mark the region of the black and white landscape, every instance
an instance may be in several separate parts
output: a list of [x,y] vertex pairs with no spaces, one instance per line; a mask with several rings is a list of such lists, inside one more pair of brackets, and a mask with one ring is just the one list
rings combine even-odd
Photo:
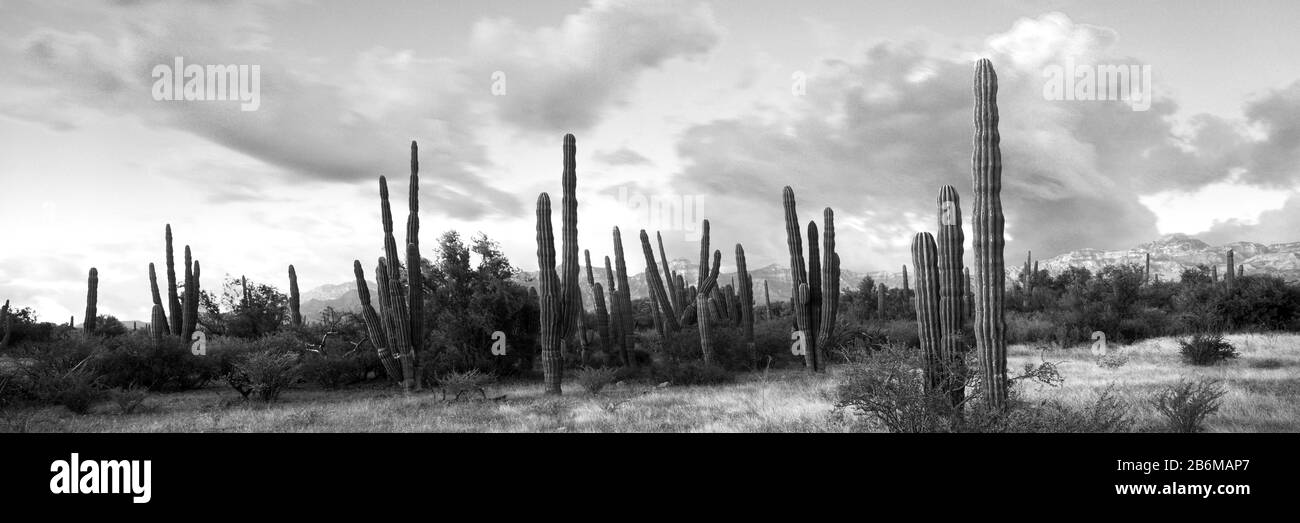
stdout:
[[0,259],[0,431],[33,432],[1300,432],[1300,177],[1300,63],[1293,59],[1300,6],[1124,2],[583,1],[372,3],[2,1],[0,13],[0,217],[6,225]]

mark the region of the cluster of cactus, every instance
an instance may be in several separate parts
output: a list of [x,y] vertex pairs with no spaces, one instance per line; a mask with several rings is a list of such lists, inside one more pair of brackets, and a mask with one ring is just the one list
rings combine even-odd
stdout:
[[300,310],[300,297],[296,271],[292,264],[288,266],[289,286],[289,304],[291,325],[298,327],[302,326],[303,322]]
[[[734,286],[720,288],[717,283],[721,260],[721,251],[713,251],[710,265],[710,225],[707,219],[702,221],[700,245],[700,263],[696,283],[693,287],[686,284],[684,276],[671,270],[663,246],[662,238],[657,232],[657,240],[659,251],[659,262],[657,262],[646,231],[642,229],[640,236],[646,264],[646,274],[655,321],[661,327],[665,340],[668,333],[676,332],[686,325],[693,313],[700,338],[702,355],[705,365],[714,364],[714,356],[709,324],[719,322],[733,323],[732,317],[740,318],[735,306],[740,301],[735,296]],[[659,271],[660,262],[663,266],[662,278]]]
[[[201,269],[198,261],[193,259],[190,247],[184,246],[183,282],[178,285],[174,260],[173,236],[171,227],[169,223],[165,227],[165,258],[168,288],[166,306],[159,288],[155,265],[151,262],[148,267],[151,294],[153,305],[150,330],[157,341],[161,343],[165,336],[177,336],[184,342],[191,339],[198,325],[198,309],[201,291],[200,280]],[[93,325],[93,313],[88,305],[86,314],[87,326]]]
[[393,232],[393,222],[386,177],[379,176],[384,255],[378,259],[375,273],[379,305],[377,313],[372,302],[360,261],[354,260],[353,270],[368,336],[375,347],[381,363],[390,379],[401,383],[406,391],[416,391],[422,387],[421,379],[422,371],[418,359],[422,351],[424,338],[423,317],[423,282],[418,240],[419,224],[418,190],[419,186],[418,145],[413,140],[410,152],[410,171],[406,247],[404,253],[406,258],[407,284],[402,284],[400,258]]
[[584,250],[584,257],[586,273],[588,284],[592,289],[594,306],[597,324],[596,329],[602,350],[608,353],[613,350],[614,344],[611,338],[611,329],[609,310],[606,303],[604,288],[600,282],[595,281],[589,250]]
[[965,349],[962,340],[962,327],[965,315],[967,287],[962,263],[964,235],[961,220],[960,199],[954,186],[943,186],[938,197],[938,241],[929,233],[919,233],[914,236],[912,244],[912,256],[916,281],[915,305],[920,343],[925,356],[925,381],[927,390],[947,395],[953,407],[961,405],[964,400],[965,373],[963,364]]
[[840,261],[835,249],[834,213],[830,207],[824,208],[821,246],[819,255],[818,229],[815,220],[808,222],[808,256],[806,266],[794,194],[791,187],[786,186],[783,191],[783,200],[788,248],[791,260],[792,282],[792,302],[797,329],[803,332],[805,343],[805,364],[812,373],[820,370],[818,350],[826,345],[833,336],[838,307],[840,270]]
[[557,274],[556,252],[551,219],[551,198],[545,191],[538,196],[536,211],[536,234],[540,287],[539,291],[542,355],[545,389],[547,394],[560,394],[563,369],[563,340],[569,335],[576,323],[575,315],[580,313],[577,229],[576,172],[576,140],[572,134],[565,134],[563,143],[562,202],[561,274]]
[[974,127],[972,165],[974,208],[972,219],[974,260],[975,268],[974,330],[987,400],[994,409],[1002,410],[1006,407],[1008,381],[1006,368],[1005,311],[1004,220],[1000,196],[1002,167],[999,142],[996,74],[989,59],[980,59],[975,66],[973,86],[974,102],[973,119]]

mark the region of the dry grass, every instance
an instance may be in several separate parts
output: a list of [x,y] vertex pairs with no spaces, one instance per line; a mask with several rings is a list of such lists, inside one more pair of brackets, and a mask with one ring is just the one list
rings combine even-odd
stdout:
[[846,432],[850,426],[830,416],[833,381],[824,376],[812,377],[801,371],[786,371],[764,378],[760,375],[744,376],[728,385],[656,388],[650,385],[613,385],[595,396],[582,391],[576,383],[566,382],[564,397],[545,397],[539,383],[508,383],[489,387],[488,397],[507,396],[503,399],[444,400],[436,392],[408,395],[381,387],[347,389],[342,391],[290,390],[276,404],[238,403],[235,392],[213,386],[199,391],[151,396],[137,414],[115,414],[111,405],[100,405],[87,415],[77,416],[58,406],[25,413],[26,430],[57,432],[783,432]]
[[1148,402],[1157,390],[1180,380],[1220,379],[1229,389],[1219,412],[1206,420],[1207,429],[1212,432],[1300,432],[1300,335],[1285,333],[1230,334],[1224,338],[1238,349],[1240,356],[1235,360],[1213,366],[1199,367],[1182,363],[1176,338],[1159,338],[1127,346],[1111,346],[1111,353],[1118,351],[1128,357],[1128,362],[1121,367],[1108,369],[1099,366],[1087,346],[1050,350],[1043,354],[1031,346],[1011,346],[1008,365],[1013,372],[1027,362],[1038,362],[1042,356],[1049,361],[1064,361],[1059,370],[1066,380],[1060,387],[1032,384],[1023,386],[1024,398],[1033,400],[1054,399],[1080,406],[1094,399],[1097,392],[1114,383],[1118,395],[1133,405],[1132,413],[1139,428],[1159,424],[1158,415]]
[[[608,386],[599,396],[586,393],[574,382],[566,382],[564,397],[544,397],[540,383],[503,383],[489,387],[486,395],[505,399],[445,401],[435,392],[408,396],[387,387],[364,387],[333,391],[296,389],[286,392],[280,401],[269,405],[238,402],[235,392],[219,386],[184,393],[151,395],[136,413],[123,416],[109,401],[96,407],[89,415],[77,416],[58,406],[0,416],[0,429],[52,432],[701,432],[849,432],[859,425],[832,410],[836,370],[817,377],[795,370],[741,376],[734,384],[659,388],[644,384]],[[1045,359],[1059,363],[1065,382],[1060,388],[1031,383],[1022,387],[1026,400],[1054,399],[1080,406],[1093,400],[1098,392],[1113,383],[1118,394],[1131,403],[1138,428],[1153,426],[1160,421],[1148,401],[1158,388],[1182,379],[1221,378],[1229,389],[1221,410],[1206,421],[1209,431],[1272,432],[1300,432],[1300,334],[1239,334],[1226,337],[1241,352],[1237,360],[1211,367],[1194,367],[1181,362],[1176,339],[1164,338],[1111,349],[1125,354],[1129,361],[1116,369],[1099,367],[1086,346],[1048,351]],[[1039,362],[1040,352],[1031,346],[1012,346],[1009,367],[1014,372],[1028,362]]]

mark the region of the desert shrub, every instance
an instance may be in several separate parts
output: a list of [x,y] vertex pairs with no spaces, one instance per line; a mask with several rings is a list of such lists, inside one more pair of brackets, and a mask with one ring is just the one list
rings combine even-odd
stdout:
[[892,344],[866,353],[861,360],[847,366],[836,389],[836,407],[852,409],[853,413],[877,422],[890,432],[903,433],[937,432],[946,431],[952,411],[947,395],[941,391],[926,392],[922,356],[919,352],[898,344]]
[[755,317],[754,333],[755,349],[758,368],[783,368],[802,365],[802,357],[794,356],[790,351],[792,326],[790,316],[775,318],[771,320],[760,320]]
[[119,408],[119,412],[123,414],[131,414],[140,406],[147,397],[148,392],[146,388],[138,386],[133,386],[125,388],[115,388],[109,391],[110,397],[114,403]]
[[218,367],[215,361],[206,356],[194,356],[187,348],[176,343],[155,344],[154,340],[144,336],[129,335],[116,338],[117,344],[99,355],[93,361],[94,368],[104,379],[104,386],[111,388],[127,388],[137,384],[151,391],[182,391],[202,387],[218,374]]
[[28,397],[42,404],[62,405],[75,414],[86,414],[90,409],[103,395],[97,376],[85,365],[75,366],[66,370],[54,364],[39,364],[29,369],[25,383]]
[[1300,314],[1300,288],[1287,284],[1283,279],[1275,276],[1253,275],[1237,278],[1232,292],[1223,291],[1216,293],[1213,307],[1224,323],[1231,328],[1258,328],[1272,330],[1295,328]]
[[604,387],[614,382],[618,376],[618,369],[611,367],[598,368],[588,367],[584,367],[573,372],[574,378],[582,388],[592,395],[598,395]]
[[1193,365],[1206,366],[1216,364],[1238,356],[1236,349],[1219,334],[1215,333],[1196,333],[1189,339],[1179,340],[1180,352],[1185,361]]
[[1164,428],[1172,432],[1186,433],[1201,432],[1205,418],[1217,412],[1221,406],[1223,397],[1227,391],[1219,380],[1186,381],[1181,379],[1179,382],[1161,389],[1151,400],[1151,404],[1164,419]]
[[438,378],[438,382],[444,397],[449,394],[455,399],[459,399],[463,394],[477,392],[486,398],[486,387],[494,383],[497,379],[495,375],[483,372],[475,368],[461,372],[450,372]]
[[650,373],[653,380],[657,382],[667,382],[673,385],[687,386],[694,385],[711,385],[728,383],[734,380],[734,376],[725,369],[715,365],[705,365],[699,361],[676,362],[664,362],[651,368]]
[[308,381],[326,389],[337,389],[344,386],[364,381],[369,370],[363,357],[355,354],[351,355],[327,354],[322,355],[312,354],[304,358],[302,364],[302,376]]
[[1004,433],[1114,433],[1131,431],[1134,422],[1130,415],[1131,405],[1117,396],[1112,385],[1103,390],[1093,401],[1080,408],[1076,408],[1055,400],[1034,403],[1025,401],[1014,394],[1010,397],[1008,409],[1003,412],[995,412],[985,409],[971,409],[963,418],[957,429],[963,432]]
[[246,398],[255,395],[264,402],[273,402],[301,377],[301,367],[298,362],[298,355],[285,352],[262,351],[249,353],[232,363],[232,370],[226,377],[227,382]]

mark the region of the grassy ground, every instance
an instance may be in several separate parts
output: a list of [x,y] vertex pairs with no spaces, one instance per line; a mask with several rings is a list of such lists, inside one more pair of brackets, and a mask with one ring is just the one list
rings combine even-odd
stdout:
[[[287,392],[280,401],[269,405],[237,402],[236,393],[218,385],[186,393],[150,395],[139,413],[120,415],[112,403],[99,404],[89,415],[77,416],[60,407],[7,413],[0,421],[0,429],[61,432],[379,432],[439,431],[444,432],[849,432],[860,426],[849,416],[833,411],[836,368],[816,377],[797,370],[743,375],[733,384],[710,386],[656,388],[650,385],[618,385],[594,396],[567,382],[563,398],[545,397],[540,383],[501,384],[486,391],[490,397],[507,396],[499,400],[443,401],[437,392],[408,396],[386,387],[360,387],[334,391],[298,389]],[[1066,382],[1057,388],[1033,383],[1022,387],[1027,400],[1053,399],[1082,406],[1112,383],[1120,396],[1132,403],[1138,427],[1154,425],[1159,417],[1146,402],[1159,387],[1184,379],[1216,378],[1224,380],[1229,390],[1222,409],[1206,423],[1211,431],[1300,432],[1300,334],[1240,334],[1227,337],[1242,354],[1236,361],[1213,367],[1192,367],[1180,362],[1175,339],[1164,338],[1112,349],[1128,356],[1129,362],[1112,370],[1098,366],[1086,347],[1041,352],[1030,346],[1012,346],[1009,366],[1013,373],[1027,362],[1056,361]]]

